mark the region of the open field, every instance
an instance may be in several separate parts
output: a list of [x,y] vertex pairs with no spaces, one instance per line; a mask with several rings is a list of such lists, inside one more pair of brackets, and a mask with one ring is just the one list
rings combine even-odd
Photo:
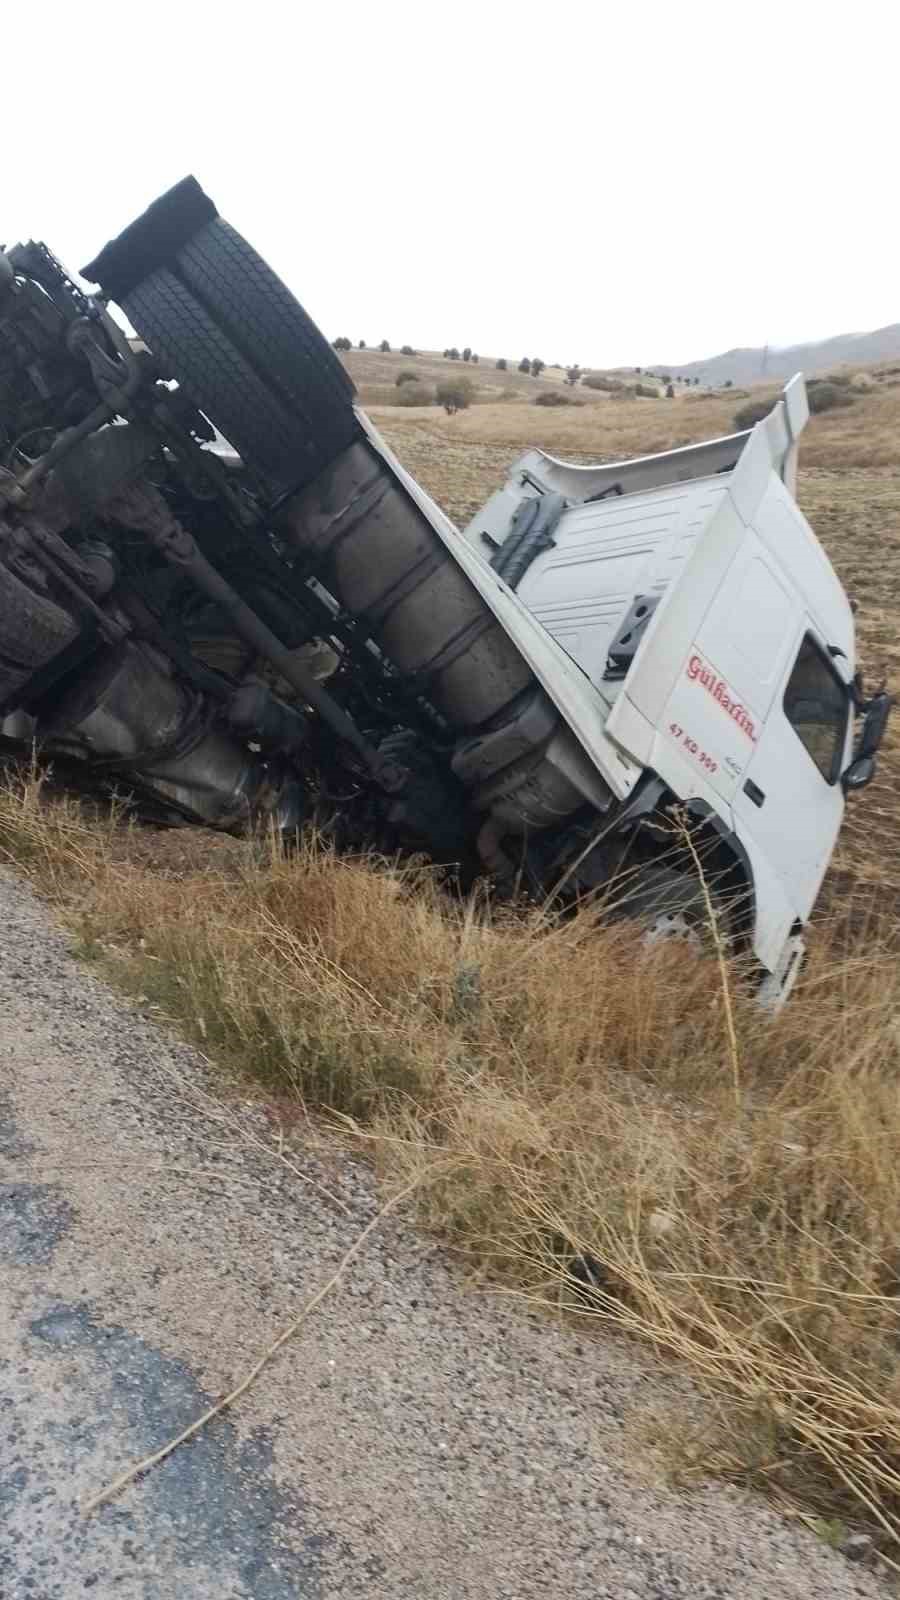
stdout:
[[[128,830],[65,801],[47,802],[26,774],[0,793],[0,844],[60,906],[87,956],[231,1071],[254,1074],[277,1127],[302,1130],[306,1109],[330,1113],[344,1137],[371,1153],[386,1186],[417,1180],[419,1216],[480,1278],[597,1326],[615,1322],[690,1368],[711,1397],[705,1424],[662,1419],[665,1449],[688,1480],[711,1470],[764,1488],[837,1542],[855,1525],[873,1530],[886,1555],[900,1560],[900,1026],[900,727],[894,725],[877,784],[856,799],[813,936],[810,966],[781,1018],[766,1022],[712,959],[669,945],[646,951],[623,929],[599,927],[589,911],[564,925],[445,901],[427,871],[332,857],[312,840],[290,858],[276,843]],[[607,459],[728,431],[734,400],[609,402],[555,412],[510,401],[457,415],[379,408],[375,419],[406,464],[459,521],[470,515],[526,443],[576,458]],[[900,679],[896,616],[900,593],[900,389],[883,389],[810,423],[802,459],[801,500],[857,602],[865,666]]]

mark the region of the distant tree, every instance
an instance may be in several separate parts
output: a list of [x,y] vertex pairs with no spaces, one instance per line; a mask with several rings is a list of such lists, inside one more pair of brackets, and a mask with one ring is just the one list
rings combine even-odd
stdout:
[[472,353],[472,364],[479,364],[479,355],[476,353]]
[[594,374],[588,373],[582,377],[582,384],[591,390],[615,393],[623,390],[624,386],[621,380],[609,377],[603,374]]
[[420,353],[408,344],[404,344],[401,348],[400,353],[406,356],[416,356]]
[[675,394],[674,386],[670,381],[666,388],[666,398],[673,398]]
[[333,342],[333,348],[340,351],[349,351],[352,347],[351,341],[345,336],[337,337]]
[[660,380],[663,384],[663,385],[667,386],[672,383],[671,374],[665,374],[661,376]]
[[460,359],[460,351],[455,347],[451,347],[448,352],[448,356],[450,360],[456,361]]
[[472,355],[471,347],[465,347],[462,352],[462,358],[464,362],[470,362]]
[[384,339],[380,342],[379,349],[381,353],[390,353],[391,349],[391,346],[388,340]]
[[395,398],[397,405],[408,407],[422,407],[432,405],[435,401],[435,391],[431,386],[418,382],[407,382],[398,387]]
[[855,403],[855,396],[851,389],[843,384],[827,379],[810,379],[807,396],[810,412],[815,414],[838,407],[844,407]]
[[740,408],[733,418],[733,425],[738,432],[751,428],[772,410],[772,402],[770,398],[761,400],[752,401]]
[[539,358],[532,358],[530,365],[531,374],[535,377],[539,376],[545,366],[545,362]]
[[518,370],[523,373],[530,373],[531,369],[531,358],[523,357],[518,366]]
[[581,376],[579,365],[575,364],[566,369],[566,381],[569,386],[574,386],[578,383]]
[[474,387],[468,379],[461,377],[444,381],[437,385],[436,396],[438,404],[442,405],[448,415],[452,415],[460,409],[467,409],[471,402]]
[[366,340],[360,339],[358,343],[358,350],[366,350]]
[[553,407],[568,406],[581,407],[585,402],[565,394],[563,390],[555,388],[537,392],[533,401],[534,405],[544,407]]
[[496,370],[503,371],[507,371],[507,359],[502,357],[497,359],[495,364]]
[[635,374],[641,375],[642,369],[640,366],[636,366],[634,369]]
[[729,378],[724,382],[723,387],[726,388],[733,388],[733,380]]

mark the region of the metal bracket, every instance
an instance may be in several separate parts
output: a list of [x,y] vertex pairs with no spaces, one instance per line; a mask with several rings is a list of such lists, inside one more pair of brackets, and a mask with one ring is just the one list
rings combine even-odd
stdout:
[[606,669],[603,676],[606,681],[616,681],[626,675],[648,625],[659,603],[660,595],[648,594],[635,597],[608,653]]

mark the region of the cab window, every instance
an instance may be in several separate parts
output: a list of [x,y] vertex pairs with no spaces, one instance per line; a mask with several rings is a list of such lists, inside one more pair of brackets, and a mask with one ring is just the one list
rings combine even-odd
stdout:
[[786,717],[826,782],[833,785],[839,777],[845,741],[849,708],[849,695],[828,657],[812,636],[807,634],[804,638],[786,687],[783,704]]

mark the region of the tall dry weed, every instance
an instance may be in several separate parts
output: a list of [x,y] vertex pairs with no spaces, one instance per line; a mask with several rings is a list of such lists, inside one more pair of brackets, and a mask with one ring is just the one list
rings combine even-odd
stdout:
[[691,1470],[717,1469],[764,1485],[784,1499],[878,1527],[887,1547],[900,1533],[900,1162],[900,978],[890,928],[872,916],[860,941],[858,916],[818,931],[808,972],[782,1016],[766,1020],[727,969],[728,1005],[718,955],[664,943],[648,949],[625,924],[604,924],[590,907],[564,922],[447,899],[428,870],[336,856],[312,838],[290,853],[274,838],[237,846],[226,856],[171,869],[121,826],[42,795],[39,780],[25,777],[0,792],[0,847],[58,901],[101,968],[170,1018],[226,1069],[256,1076],[263,1092],[329,1114],[373,1156],[390,1185],[419,1180],[420,1218],[494,1284],[586,1319],[615,1322],[686,1362],[716,1397],[731,1430],[692,1447]]

